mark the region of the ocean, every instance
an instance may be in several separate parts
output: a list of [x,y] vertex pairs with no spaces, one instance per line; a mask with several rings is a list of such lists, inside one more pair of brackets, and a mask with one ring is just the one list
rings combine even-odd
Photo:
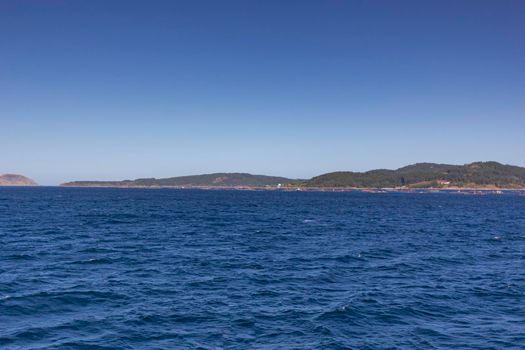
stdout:
[[525,349],[525,196],[510,194],[480,196],[442,193],[337,193],[215,190],[44,188],[0,188],[0,349]]

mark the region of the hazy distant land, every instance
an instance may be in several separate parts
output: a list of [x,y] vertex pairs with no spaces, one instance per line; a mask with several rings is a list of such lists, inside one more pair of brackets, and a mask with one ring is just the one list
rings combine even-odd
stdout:
[[16,174],[3,174],[5,175],[0,175],[0,186],[37,186],[38,184],[33,180],[24,176]]
[[339,189],[359,189],[382,188],[411,189],[459,189],[463,188],[478,189],[525,189],[525,168],[493,162],[477,162],[464,165],[458,165],[427,163],[418,163],[394,170],[380,169],[363,172],[333,172],[314,177],[308,180],[302,180],[271,176],[255,175],[244,173],[220,173],[175,177],[159,179],[151,178],[117,181],[76,181],[64,183],[60,186],[79,187],[125,187],[156,188],[160,187],[189,188],[243,188],[324,189],[332,188]]

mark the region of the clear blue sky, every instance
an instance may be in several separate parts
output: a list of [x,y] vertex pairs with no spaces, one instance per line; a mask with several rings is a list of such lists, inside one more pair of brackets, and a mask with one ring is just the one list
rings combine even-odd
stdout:
[[525,166],[525,1],[338,0],[298,1],[242,0],[132,1],[0,0],[0,173],[11,172],[27,175],[44,184],[57,184],[66,180],[162,177],[222,171],[238,171],[306,178],[328,171],[394,168],[420,161],[455,163],[490,160]]

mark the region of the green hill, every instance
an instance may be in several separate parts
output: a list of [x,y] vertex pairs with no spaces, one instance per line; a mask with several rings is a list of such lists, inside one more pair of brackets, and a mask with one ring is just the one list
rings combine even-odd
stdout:
[[159,179],[151,178],[146,178],[133,180],[115,181],[76,181],[63,184],[61,186],[90,187],[244,187],[254,187],[275,186],[279,184],[287,184],[299,181],[281,177],[259,175],[255,175],[244,173],[215,173],[211,174],[184,176]]
[[329,173],[312,178],[303,184],[307,187],[341,187],[374,188],[408,187],[412,188],[447,187],[483,187],[516,188],[525,187],[525,168],[501,164],[497,162],[476,162],[471,164],[457,165],[426,163],[420,163],[400,168],[396,170],[389,170],[383,169],[364,172],[337,172]]

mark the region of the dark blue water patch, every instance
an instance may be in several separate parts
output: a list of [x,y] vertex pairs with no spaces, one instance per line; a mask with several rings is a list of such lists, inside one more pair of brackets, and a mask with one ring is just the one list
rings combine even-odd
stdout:
[[450,194],[391,194],[112,189],[40,188],[0,188],[0,348],[11,349],[448,349],[525,349],[525,197],[518,194],[477,196]]

